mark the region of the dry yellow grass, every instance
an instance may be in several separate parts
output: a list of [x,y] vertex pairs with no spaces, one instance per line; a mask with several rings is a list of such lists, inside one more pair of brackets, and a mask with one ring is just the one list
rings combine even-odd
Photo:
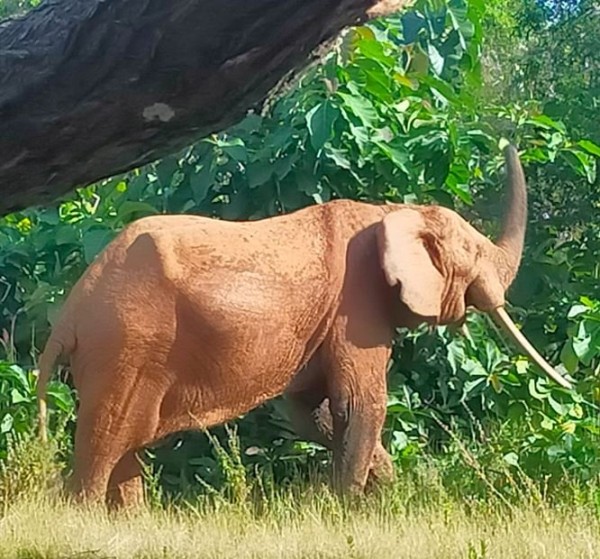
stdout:
[[200,497],[194,505],[163,507],[155,478],[149,478],[148,493],[152,507],[109,515],[103,507],[83,507],[70,504],[61,496],[60,465],[53,461],[51,448],[41,447],[35,439],[26,439],[11,447],[5,460],[0,462],[0,559],[69,559],[270,558],[519,559],[559,559],[600,558],[600,486],[597,480],[584,486],[566,480],[561,487],[554,487],[552,500],[561,506],[550,506],[544,485],[525,477],[518,481],[508,475],[498,491],[482,473],[479,486],[469,482],[469,468],[452,483],[434,463],[424,464],[411,475],[401,475],[393,486],[351,504],[342,504],[319,478],[308,484],[298,482],[286,490],[247,479],[234,461],[223,460],[223,467],[228,473],[228,491]]
[[243,508],[225,505],[185,510],[142,510],[134,513],[111,515],[100,509],[81,509],[60,501],[38,500],[11,505],[0,522],[0,558],[7,558],[230,558],[351,558],[488,559],[492,558],[567,559],[600,557],[600,523],[596,517],[582,509],[556,511],[546,505],[528,505],[510,514],[489,506],[470,512],[464,506],[450,505],[440,510],[430,507],[411,512],[388,506],[386,500],[373,500],[369,506],[353,512],[345,511],[330,498],[311,497],[295,503],[289,499],[279,500],[260,515]]

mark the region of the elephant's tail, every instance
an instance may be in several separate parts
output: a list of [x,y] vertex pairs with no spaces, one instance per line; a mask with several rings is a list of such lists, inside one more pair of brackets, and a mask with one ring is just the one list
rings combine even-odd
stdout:
[[65,357],[71,353],[75,345],[75,339],[73,335],[65,335],[67,329],[59,322],[52,332],[39,359],[38,368],[37,389],[38,421],[39,435],[43,443],[46,443],[48,438],[47,431],[47,404],[46,397],[47,386],[53,372],[61,357]]

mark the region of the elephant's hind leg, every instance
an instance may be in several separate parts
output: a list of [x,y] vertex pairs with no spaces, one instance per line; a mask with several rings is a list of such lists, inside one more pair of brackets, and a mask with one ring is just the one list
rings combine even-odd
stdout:
[[114,434],[109,430],[98,429],[96,414],[83,412],[81,405],[78,419],[75,437],[74,460],[74,468],[72,477],[70,481],[71,490],[77,500],[91,502],[104,501],[106,494],[111,473],[125,450],[113,440]]
[[103,382],[95,386],[84,386],[84,390],[80,392],[81,403],[78,416],[75,440],[75,461],[71,488],[79,500],[105,501],[110,486],[110,499],[113,504],[128,504],[133,498],[137,499],[141,493],[140,465],[135,456],[135,451],[152,442],[155,438],[159,421],[158,414],[160,394],[154,394],[149,388],[143,370],[132,371],[130,367],[126,375],[104,373]]

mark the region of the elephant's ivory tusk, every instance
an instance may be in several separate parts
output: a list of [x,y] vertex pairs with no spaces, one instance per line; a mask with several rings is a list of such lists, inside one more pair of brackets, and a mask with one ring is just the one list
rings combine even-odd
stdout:
[[518,329],[506,311],[503,307],[499,307],[490,313],[492,317],[506,332],[520,349],[551,378],[560,385],[565,388],[572,389],[571,383],[565,379],[549,364],[545,360]]

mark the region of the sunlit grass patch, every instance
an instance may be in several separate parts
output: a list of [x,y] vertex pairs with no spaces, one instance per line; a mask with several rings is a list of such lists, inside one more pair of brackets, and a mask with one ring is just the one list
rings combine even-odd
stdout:
[[555,510],[546,506],[533,508],[529,506],[509,512],[498,506],[477,507],[472,512],[463,504],[438,509],[423,507],[411,512],[401,512],[402,506],[390,513],[385,497],[381,496],[349,512],[331,496],[313,493],[302,498],[290,495],[282,497],[258,515],[247,507],[201,504],[183,509],[145,510],[112,515],[99,508],[79,508],[61,501],[52,502],[46,499],[23,500],[10,506],[0,525],[0,557],[41,558],[100,557],[123,558],[206,557],[267,558],[285,557],[302,558],[306,557],[459,558],[596,558],[600,547],[600,526],[597,518],[584,509]]
[[490,472],[466,446],[451,459],[423,458],[416,467],[399,473],[396,483],[361,498],[341,500],[332,493],[326,481],[317,477],[309,482],[299,480],[284,488],[263,480],[260,475],[251,478],[241,464],[240,450],[235,432],[231,431],[227,446],[217,445],[220,466],[227,484],[219,490],[206,486],[204,494],[185,500],[171,501],[157,489],[156,478],[148,480],[148,505],[139,509],[110,513],[100,506],[73,505],[61,490],[60,466],[53,460],[53,449],[27,436],[13,445],[7,458],[0,463],[0,558],[61,558],[243,558],[393,558],[446,559],[531,558],[574,559],[600,556],[600,492],[595,481],[584,485],[567,479],[549,492],[542,481],[530,479],[504,462],[505,471]]

